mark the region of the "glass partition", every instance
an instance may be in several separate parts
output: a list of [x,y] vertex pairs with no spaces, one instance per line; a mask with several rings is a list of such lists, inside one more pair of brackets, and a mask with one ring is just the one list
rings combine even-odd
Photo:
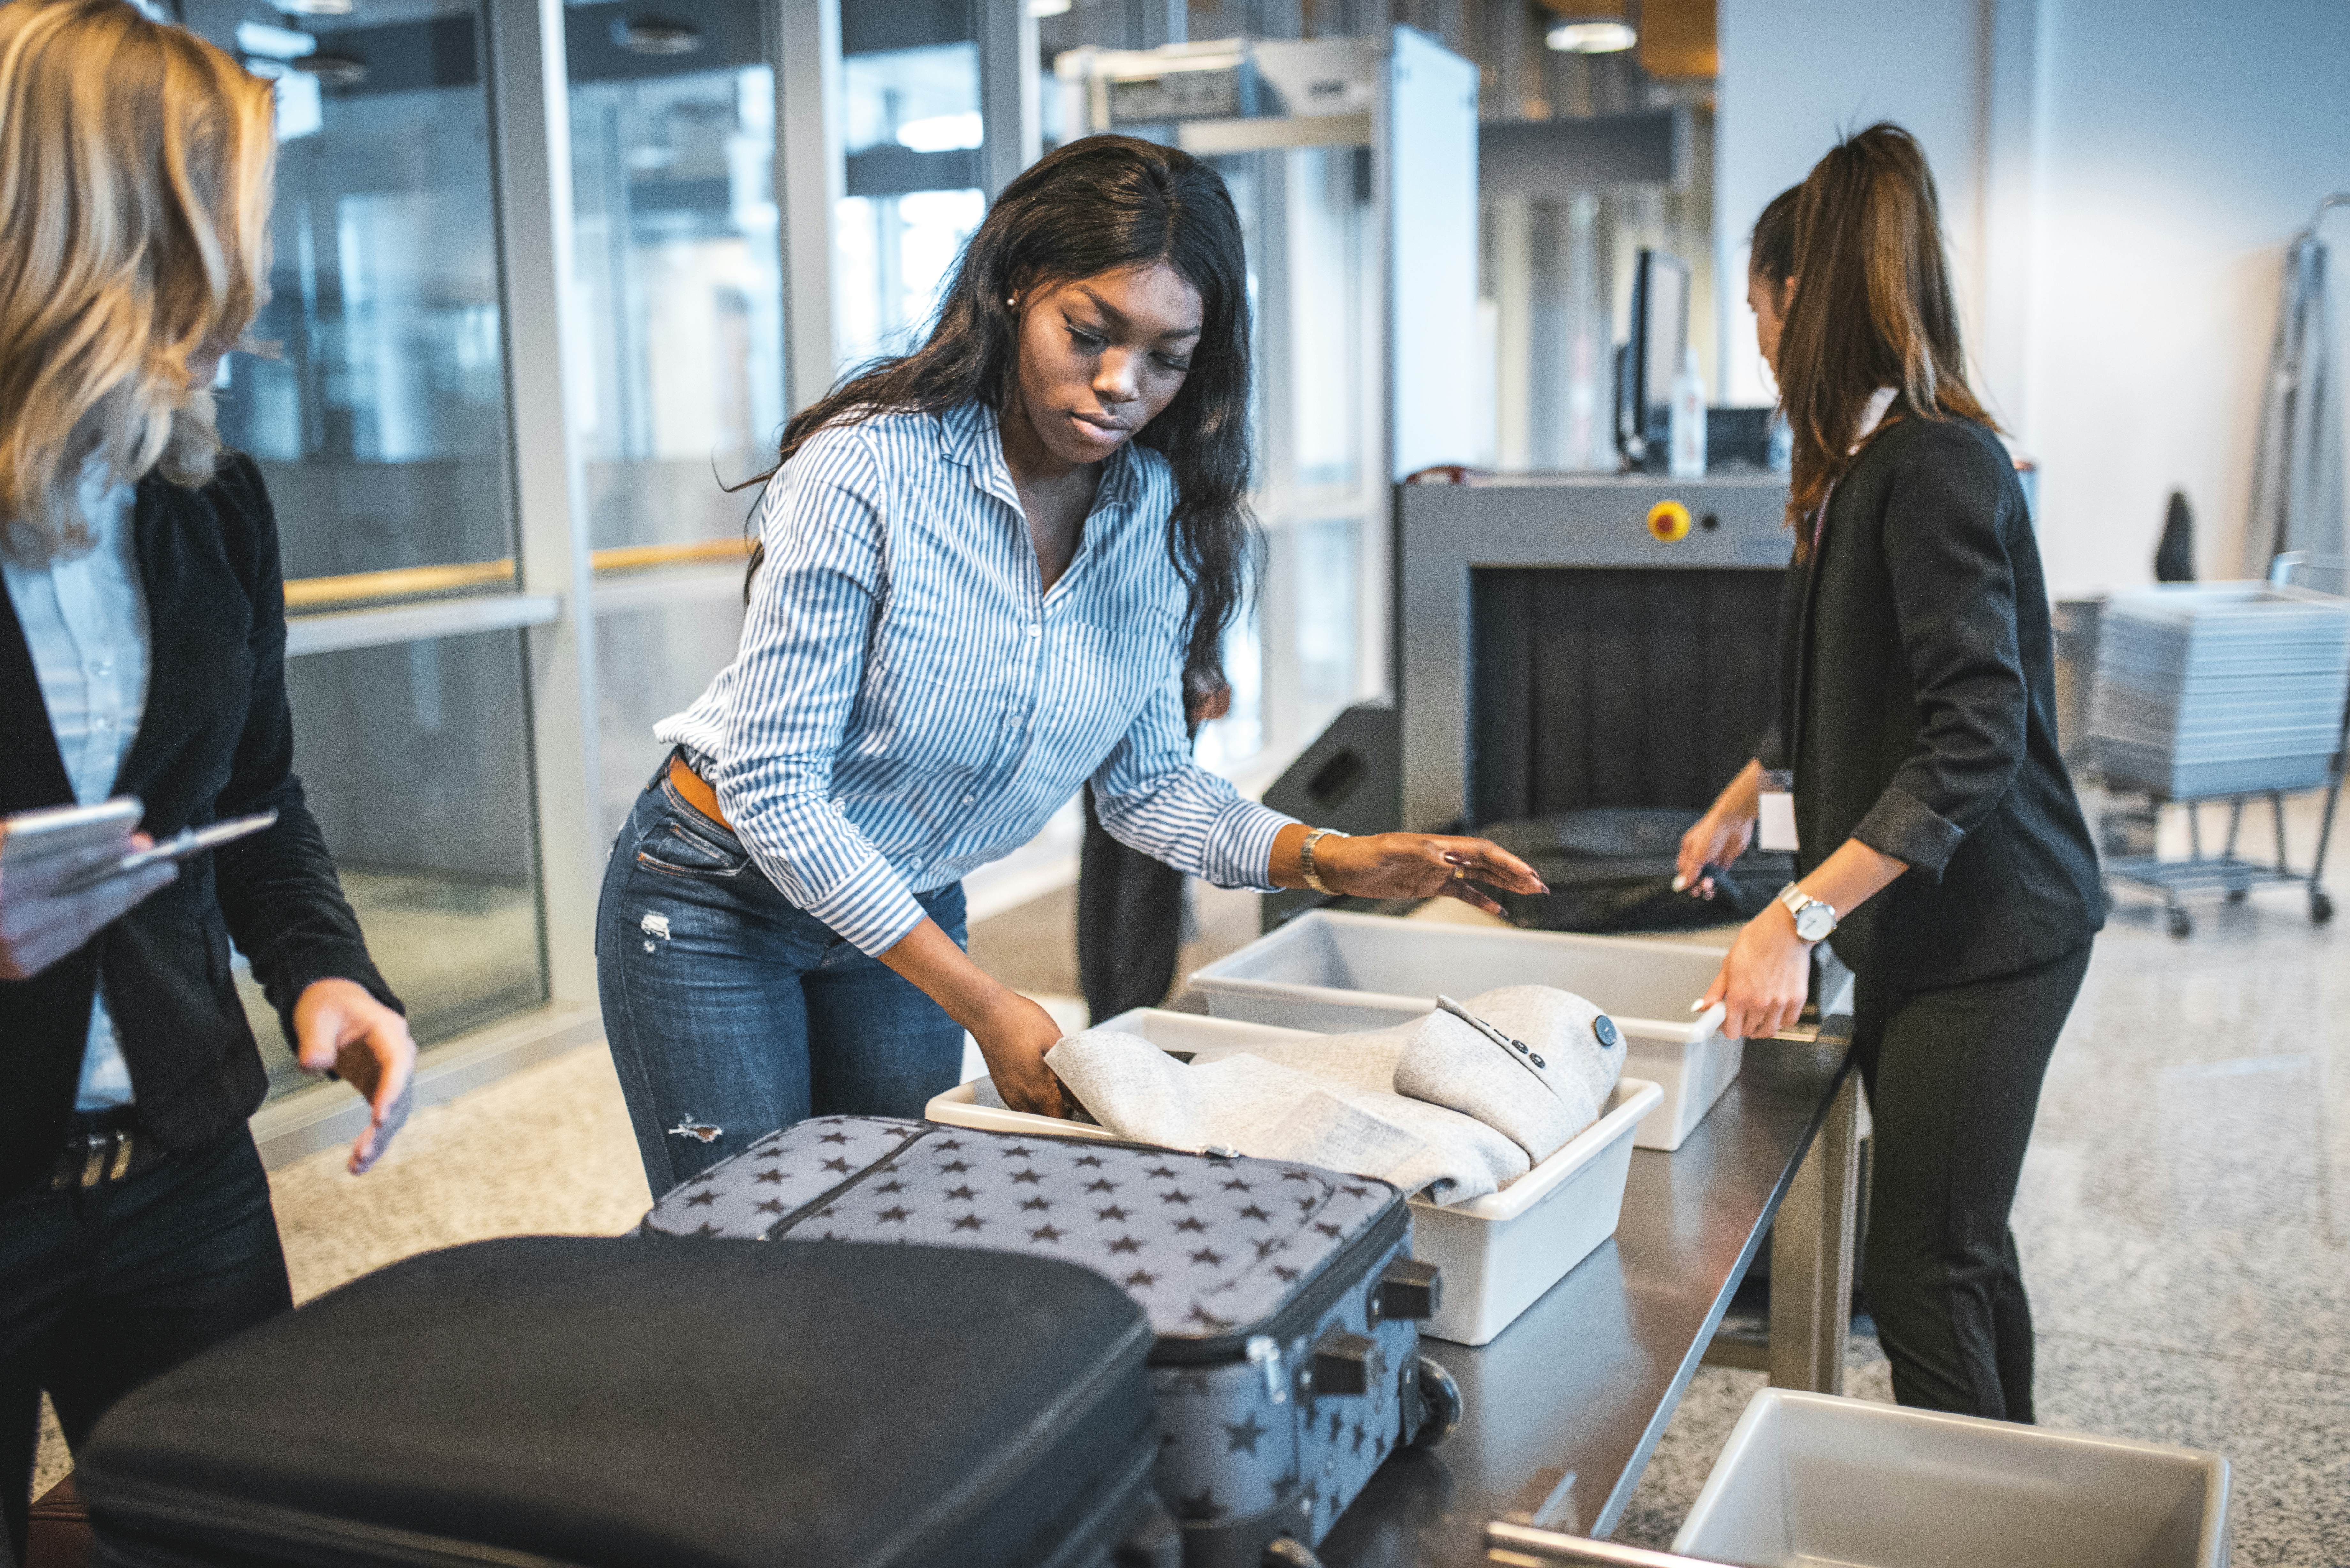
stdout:
[[1212,158],[1232,192],[1246,236],[1254,345],[1259,484],[1253,501],[1265,531],[1264,576],[1253,613],[1226,640],[1226,663],[1234,698],[1230,714],[1203,731],[1199,753],[1210,765],[1249,776],[1279,767],[1314,739],[1342,707],[1379,691],[1386,682],[1384,616],[1376,613],[1378,580],[1366,541],[1378,538],[1385,495],[1376,466],[1380,377],[1368,149],[1306,146]]
[[941,284],[985,211],[981,160],[985,141],[978,45],[960,7],[942,7],[920,28],[844,13],[843,97],[847,192],[837,213],[838,260],[836,320],[841,366],[845,369],[882,355],[905,352],[918,341],[933,317]]
[[690,705],[736,653],[743,615],[739,566],[717,582],[650,578],[598,597],[597,621],[598,670],[599,802],[606,835],[615,834],[667,750],[652,737],[654,724]]
[[[229,355],[217,387],[223,437],[258,461],[276,503],[291,616],[452,593],[511,591],[515,579],[502,288],[482,12],[471,0],[338,0],[283,7],[241,0],[183,0],[182,21],[276,82],[279,143],[271,299],[253,332],[264,351]],[[419,1041],[441,1039],[545,997],[521,636],[505,631],[432,637],[287,659],[297,769],[380,968],[406,1002]],[[236,965],[277,1089],[300,1082],[241,959]]]
[[229,356],[218,388],[223,437],[260,462],[281,516],[289,609],[508,586],[513,579],[498,257],[478,8],[465,0],[346,0],[335,13],[294,14],[244,0],[184,0],[186,24],[277,81],[279,143],[271,299],[253,331],[269,352]]
[[[421,1043],[442,1038],[545,997],[533,858],[522,640],[516,633],[494,631],[301,657],[287,662],[288,691],[296,718],[296,767],[380,969],[408,1006],[411,1031]],[[276,1043],[281,1032],[240,958],[236,970],[277,1088],[303,1081]]]
[[785,417],[783,296],[778,212],[774,188],[775,89],[757,0],[702,0],[663,15],[655,33],[632,6],[590,4],[567,10],[576,265],[583,332],[578,435],[587,472],[591,536],[601,567],[674,564],[679,552],[631,548],[715,542],[706,554],[723,557],[741,536],[750,497],[725,490],[767,469]]
[[652,726],[689,703],[733,655],[739,633],[745,524],[785,420],[781,234],[775,184],[775,100],[765,9],[755,0],[692,0],[648,15],[641,6],[593,3],[566,9],[582,395],[575,400],[598,583],[594,623],[598,657],[599,811],[606,832],[615,831],[662,753]]

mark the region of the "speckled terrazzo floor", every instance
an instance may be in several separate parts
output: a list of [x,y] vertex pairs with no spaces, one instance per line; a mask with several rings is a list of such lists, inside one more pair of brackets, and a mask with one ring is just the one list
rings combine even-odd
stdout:
[[[2049,1078],[2015,1220],[2041,1331],[2039,1395],[2043,1419],[2056,1427],[2209,1447],[2233,1461],[2235,1562],[2246,1568],[2336,1568],[2350,1563],[2350,928],[2311,928],[2298,897],[2279,890],[2236,908],[2199,903],[2196,936],[2181,943],[2161,933],[2143,896],[2123,893]],[[483,1236],[533,1231],[617,1231],[633,1221],[647,1199],[607,1057],[589,1046],[419,1116],[382,1168],[354,1181],[334,1150],[278,1170],[272,1179],[297,1293],[305,1297],[408,1252]],[[1761,1375],[1706,1367],[1694,1380],[1618,1531],[1619,1540],[1662,1546],[1678,1527]],[[1046,946],[1066,925],[1066,905],[1013,911],[974,931],[974,948],[1025,958],[1028,984],[1073,988],[1073,965]],[[1872,1340],[1854,1340],[1848,1393],[1889,1399],[1885,1366]],[[1201,933],[1218,949],[1251,933],[1238,909],[1212,898],[1200,909]],[[61,1444],[43,1453],[43,1485],[65,1468]]]

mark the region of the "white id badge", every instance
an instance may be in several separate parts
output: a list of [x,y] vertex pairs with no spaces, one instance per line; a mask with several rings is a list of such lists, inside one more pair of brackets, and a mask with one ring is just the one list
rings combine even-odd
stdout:
[[1792,793],[1792,774],[1773,771],[1764,773],[1760,794],[1756,845],[1762,851],[1793,853],[1801,848]]

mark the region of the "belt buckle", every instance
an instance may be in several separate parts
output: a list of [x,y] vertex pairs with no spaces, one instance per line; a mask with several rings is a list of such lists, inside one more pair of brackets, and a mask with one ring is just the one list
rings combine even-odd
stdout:
[[79,1172],[74,1171],[70,1145],[53,1185],[59,1189],[73,1188],[88,1189],[118,1180],[127,1174],[135,1151],[135,1135],[128,1129],[111,1128],[87,1132],[82,1139]]

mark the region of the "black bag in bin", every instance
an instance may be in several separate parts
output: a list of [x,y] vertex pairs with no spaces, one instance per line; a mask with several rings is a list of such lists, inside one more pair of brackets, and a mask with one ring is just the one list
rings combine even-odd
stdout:
[[106,1417],[80,1458],[79,1480],[99,1531],[99,1562],[123,1568],[1106,1568],[1113,1563],[1174,1568],[1180,1544],[1150,1485],[1159,1432],[1144,1366],[1154,1339],[1143,1312],[1094,1272],[1042,1259],[958,1249],[711,1243],[688,1249],[660,1239],[535,1237],[462,1246],[398,1262],[202,1355],[130,1396]]
[[1672,890],[1680,839],[1700,815],[1679,807],[1584,809],[1481,827],[1476,832],[1527,862],[1552,889],[1547,895],[1524,895],[1488,888],[1515,925],[1530,929],[1585,932],[1660,930],[1706,927],[1751,919],[1794,876],[1794,856],[1748,849],[1717,882],[1711,900]]

